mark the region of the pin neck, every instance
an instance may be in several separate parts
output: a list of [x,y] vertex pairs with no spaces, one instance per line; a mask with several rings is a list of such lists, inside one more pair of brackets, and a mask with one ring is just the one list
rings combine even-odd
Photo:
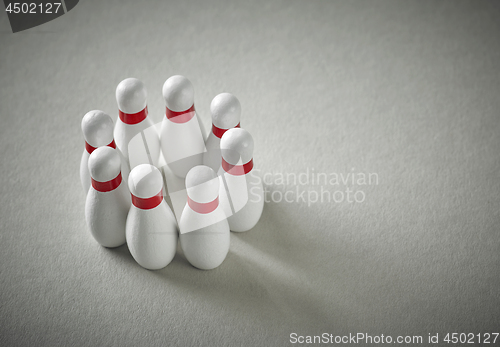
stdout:
[[212,212],[218,207],[219,203],[219,197],[218,197],[214,200],[212,202],[206,203],[200,203],[196,202],[193,200],[188,196],[187,198],[187,202],[190,208],[194,211],[201,214],[207,214]]
[[182,111],[178,112],[170,110],[167,106],[166,109],[166,118],[175,123],[185,123],[189,121],[194,117],[195,113],[195,110],[194,103],[190,108],[184,111]]
[[[225,129],[216,127],[213,123],[212,126],[212,133],[217,137],[220,139],[224,134],[225,132],[229,130],[230,129]],[[240,128],[240,123],[239,123],[233,128]]]
[[156,207],[163,201],[163,192],[161,189],[160,192],[154,196],[149,198],[142,198],[138,197],[133,194],[131,194],[131,196],[132,204],[138,208],[146,210],[155,208]]
[[250,172],[253,168],[253,159],[252,159],[248,162],[246,164],[240,165],[233,165],[229,163],[223,158],[222,159],[222,167],[224,171],[230,174],[235,176],[239,176],[244,175]]
[[[94,147],[89,144],[86,141],[85,143],[85,147],[86,151],[90,154],[92,154],[93,151],[97,149],[97,147]],[[114,141],[115,140],[111,140],[113,141],[106,146],[116,149],[116,145]]]
[[115,190],[121,183],[122,181],[122,177],[121,172],[113,179],[105,182],[101,182],[97,181],[92,178],[91,177],[91,182],[92,186],[96,191],[103,192],[107,192]]
[[148,110],[147,105],[144,109],[136,113],[131,114],[122,112],[123,111],[119,110],[119,117],[122,122],[126,124],[131,125],[137,124],[141,122],[146,118],[148,114]]

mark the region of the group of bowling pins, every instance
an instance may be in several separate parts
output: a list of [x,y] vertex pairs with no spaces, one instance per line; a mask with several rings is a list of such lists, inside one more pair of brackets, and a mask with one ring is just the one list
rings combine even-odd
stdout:
[[[253,162],[253,139],[249,132],[240,127],[241,106],[237,98],[227,92],[216,96],[211,103],[212,127],[206,141],[194,105],[194,89],[192,84],[185,76],[175,75],[166,80],[162,90],[166,105],[166,110],[159,133],[148,115],[146,87],[139,79],[127,78],[117,86],[116,93],[119,115],[115,125],[109,114],[96,110],[86,113],[81,122],[85,143],[80,169],[81,183],[87,195],[85,213],[87,224],[94,239],[104,247],[117,247],[127,243],[130,252],[139,265],[150,270],[160,269],[168,265],[175,256],[178,239],[188,261],[195,267],[206,270],[216,268],[224,261],[229,249],[230,231],[243,232],[255,227],[262,213],[264,200],[261,180],[252,176]],[[185,178],[187,201],[178,222],[163,197],[164,192],[163,177],[159,169],[162,156],[172,173],[181,178]]]

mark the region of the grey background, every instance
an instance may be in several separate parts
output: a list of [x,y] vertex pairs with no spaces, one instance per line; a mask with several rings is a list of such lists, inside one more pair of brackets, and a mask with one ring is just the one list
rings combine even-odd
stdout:
[[[376,335],[423,335],[452,332],[499,332],[500,120],[500,7],[497,1],[310,1],[81,1],[72,11],[53,21],[24,32],[12,34],[5,13],[0,16],[1,213],[0,252],[0,345],[37,345],[142,346],[146,345],[289,346],[289,334],[316,335],[326,332],[338,335],[361,332]],[[234,93],[242,103],[242,125],[255,136],[255,167],[266,173],[337,172],[375,172],[380,184],[361,187],[367,196],[364,203],[267,203],[258,226],[244,234],[231,234],[231,250],[225,262],[214,271],[200,271],[190,266],[180,251],[171,264],[161,271],[146,271],[135,263],[126,247],[103,249],[91,237],[84,222],[84,197],[79,180],[79,165],[83,144],[79,121],[90,109],[102,109],[116,119],[115,87],[124,77],[138,77],[148,86],[150,116],[159,122],[165,110],[160,88],[168,76],[182,73],[194,83],[196,107],[207,129],[210,124],[209,104],[214,95],[224,91]],[[297,189],[292,183],[284,186],[274,182],[266,186],[270,192]],[[320,190],[320,185],[299,186],[300,190]],[[325,186],[331,192],[345,187]]]

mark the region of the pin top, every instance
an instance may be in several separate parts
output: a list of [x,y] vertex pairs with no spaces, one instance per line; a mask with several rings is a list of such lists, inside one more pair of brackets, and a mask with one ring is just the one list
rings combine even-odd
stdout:
[[104,146],[100,147],[93,151],[89,158],[88,164],[91,177],[95,180],[99,182],[106,182],[112,180],[116,178],[120,172],[121,168],[121,160],[119,155],[117,151],[110,147]]
[[191,82],[186,77],[179,75],[174,75],[166,80],[163,86],[162,90],[166,105],[169,110],[176,112],[181,112],[187,110],[193,106],[194,102],[194,88]]
[[232,165],[242,165],[248,163],[253,157],[254,142],[251,134],[247,130],[240,128],[233,128],[225,132],[221,139],[220,145],[222,157],[226,162]]
[[110,116],[102,111],[98,110],[93,110],[86,113],[82,120],[81,125],[82,131],[86,142],[90,145],[94,147],[98,147],[107,145],[113,141],[113,122]]
[[219,180],[217,175],[209,166],[199,165],[192,168],[188,173],[186,177],[186,188],[188,197],[198,203],[209,203],[217,199],[219,191]]
[[240,124],[241,106],[239,100],[233,95],[229,93],[221,93],[214,97],[211,103],[210,108],[212,116],[212,121],[215,126],[219,128],[226,129],[234,128],[239,122]]
[[135,167],[130,173],[128,180],[128,184],[130,192],[135,196],[143,199],[147,199],[157,195],[161,191],[163,187],[163,179],[161,174],[159,170],[155,167],[151,165],[147,164],[142,164]]
[[119,83],[116,89],[116,98],[119,109],[123,112],[127,114],[133,114],[137,113],[141,111],[146,107],[147,103],[147,92],[143,82],[135,78],[127,78]]

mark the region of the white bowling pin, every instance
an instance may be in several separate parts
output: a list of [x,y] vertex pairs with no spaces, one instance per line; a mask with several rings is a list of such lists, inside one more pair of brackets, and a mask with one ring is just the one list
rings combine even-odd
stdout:
[[179,177],[184,178],[190,169],[197,165],[201,165],[203,161],[203,154],[205,150],[204,138],[194,106],[194,89],[192,83],[184,76],[176,75],[167,79],[163,86],[163,95],[166,105],[166,116],[162,122],[160,136],[162,151],[166,162],[173,173]]
[[142,164],[137,166],[131,171],[128,182],[129,189],[131,193],[132,205],[128,214],[126,225],[126,236],[127,244],[132,255],[139,265],[147,269],[154,270],[160,269],[168,265],[175,256],[178,237],[178,228],[174,215],[163,198],[163,179],[159,170],[154,166],[147,164]]
[[216,172],[220,170],[221,163],[220,140],[222,136],[228,129],[240,127],[240,122],[241,106],[239,100],[233,95],[229,93],[220,93],[212,100],[210,108],[212,116],[212,129],[205,142],[206,148],[203,158],[203,164],[212,168]]
[[182,249],[188,261],[197,268],[207,270],[215,268],[221,264],[228,253],[230,241],[230,233],[229,226],[223,211],[219,205],[219,180],[214,171],[208,167],[200,165],[195,167],[190,170],[186,177],[186,187],[188,199],[179,223],[180,233],[180,241]]
[[127,182],[129,171],[128,161],[125,158],[119,149],[117,149],[113,137],[113,127],[114,125],[111,117],[102,111],[94,110],[85,114],[82,120],[81,126],[85,141],[85,147],[81,158],[80,171],[81,182],[85,193],[87,193],[91,184],[91,180],[88,165],[88,160],[91,153],[97,148],[103,146],[108,146],[116,149],[120,155],[121,161],[121,168],[122,178]]
[[231,231],[241,232],[249,230],[255,226],[259,220],[263,211],[264,199],[262,181],[253,170],[253,154],[254,144],[253,139],[249,132],[244,129],[238,128],[234,128],[225,132],[221,139],[221,144],[222,166],[219,172],[221,179],[220,195],[222,207],[228,217],[228,220]]
[[88,164],[91,177],[91,186],[87,195],[85,211],[86,221],[92,235],[98,243],[105,247],[117,247],[125,243],[125,228],[127,216],[130,206],[131,200],[127,185],[122,179],[120,169],[121,163],[119,153],[110,147],[104,146],[98,148],[90,155]]
[[148,115],[147,102],[147,92],[143,83],[139,80],[135,78],[127,78],[119,83],[116,89],[116,98],[119,110],[119,116],[116,122],[114,132],[114,136],[117,146],[128,160],[131,169],[140,164],[150,164],[158,166],[160,157],[160,147],[158,133],[152,121]]

